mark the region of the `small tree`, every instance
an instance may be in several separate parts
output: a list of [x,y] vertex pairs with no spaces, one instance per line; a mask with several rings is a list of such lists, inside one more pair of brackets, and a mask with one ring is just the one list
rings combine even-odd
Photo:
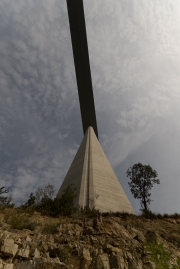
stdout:
[[1,196],[3,194],[5,194],[9,192],[9,189],[4,188],[6,187],[1,187],[0,190],[0,200],[0,204],[7,207],[13,207],[14,205],[12,202],[12,197],[10,196]]
[[36,191],[35,194],[35,199],[34,203],[37,205],[41,203],[42,199],[44,200],[47,199],[51,199],[52,201],[55,192],[54,187],[54,186],[48,183],[44,188],[39,187]]
[[55,203],[58,203],[59,205],[59,210],[62,215],[68,216],[75,212],[74,201],[77,195],[76,194],[76,188],[71,184],[64,189],[62,194],[60,198],[56,198]]
[[5,187],[1,187],[0,190],[0,195],[6,193],[10,192],[9,191],[9,189],[5,189]]
[[54,186],[48,183],[44,188],[39,187],[36,191],[35,194],[31,192],[28,199],[22,207],[26,208],[31,207],[37,207],[37,206],[41,207],[42,203],[44,204],[46,200],[53,200],[54,192],[55,194]]
[[22,206],[26,208],[29,207],[36,205],[35,204],[35,202],[36,198],[32,192],[31,192],[29,196],[29,198],[25,204]]
[[127,177],[130,177],[131,182],[128,182],[129,185],[131,189],[130,189],[135,199],[140,199],[140,203],[142,208],[141,210],[145,213],[148,213],[149,209],[148,210],[148,206],[152,200],[150,198],[151,194],[150,191],[153,186],[154,183],[160,184],[160,180],[156,179],[158,175],[156,171],[152,169],[153,168],[149,165],[143,165],[140,163],[136,164],[135,164],[127,170]]
[[30,193],[29,198],[26,203],[21,207],[25,208],[32,207],[36,210],[43,213],[53,216],[64,215],[64,216],[68,216],[75,212],[76,208],[74,206],[74,200],[76,196],[76,189],[71,185],[67,186],[64,190],[60,198],[54,198],[53,200],[54,190],[54,186],[50,184],[49,184],[42,188],[38,188],[34,195],[33,193]]

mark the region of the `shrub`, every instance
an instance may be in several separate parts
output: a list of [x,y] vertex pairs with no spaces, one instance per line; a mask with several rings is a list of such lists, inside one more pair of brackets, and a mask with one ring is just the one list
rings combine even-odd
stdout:
[[69,185],[64,189],[63,193],[60,198],[56,198],[54,202],[55,202],[55,207],[60,210],[58,211],[61,212],[61,215],[68,216],[72,215],[77,209],[74,206],[74,201],[76,197],[76,189],[72,186],[74,185]]
[[142,213],[141,216],[149,219],[157,219],[158,217],[158,215],[154,213],[150,210],[148,209],[147,211],[143,211],[142,209]]
[[44,188],[39,187],[35,193],[35,202],[34,200],[35,205],[37,205],[41,203],[43,199],[51,199],[52,201],[55,192],[54,187],[54,186],[48,183]]
[[6,187],[1,187],[0,190],[0,205],[7,207],[11,207],[11,208],[15,206],[12,202],[12,197],[10,196],[1,196],[3,193],[3,195],[9,192],[9,189],[4,188]]
[[47,196],[44,196],[41,200],[41,202],[35,205],[34,204],[34,209],[42,213],[52,216],[56,217],[60,215],[65,216],[69,216],[73,214],[76,210],[76,209],[74,206],[74,200],[76,196],[75,192],[75,188],[71,185],[64,189],[62,196],[59,198],[55,198],[53,199]]
[[[162,244],[159,244],[154,241],[151,243],[144,243],[143,245],[145,246],[146,250],[151,252],[152,253],[152,257],[151,255],[150,260],[155,263],[156,269],[169,269],[170,267],[170,262],[171,254],[169,252],[165,251]],[[172,269],[179,269],[180,267],[180,260],[179,257],[176,261],[176,265],[175,263],[172,267]]]
[[14,229],[22,230],[23,229],[35,230],[35,229],[38,224],[39,223],[33,222],[30,221],[28,216],[25,214],[17,214],[19,213],[15,214],[8,218],[6,222],[11,225],[11,228]]
[[32,206],[36,204],[35,203],[36,198],[32,192],[31,192],[29,196],[29,199],[27,201],[22,207],[27,208]]
[[171,215],[170,214],[170,218],[176,218],[174,219],[180,218],[180,214],[179,213],[175,213]]
[[58,230],[57,229],[59,225],[59,223],[54,223],[56,224],[52,223],[54,224],[45,224],[42,230],[43,233],[46,234],[54,234],[58,233]]

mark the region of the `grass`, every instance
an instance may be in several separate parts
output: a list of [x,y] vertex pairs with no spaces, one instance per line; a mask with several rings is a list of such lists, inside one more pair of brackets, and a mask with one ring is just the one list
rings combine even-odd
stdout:
[[125,218],[131,216],[136,216],[136,215],[128,213],[129,212],[105,212],[101,214],[103,215],[101,216],[108,217],[106,216],[111,217],[124,217]]
[[154,241],[150,243],[144,243],[143,246],[144,246],[146,251],[150,251],[152,254],[150,258],[150,260],[154,263],[156,267],[154,268],[159,269],[171,269],[169,268],[175,269],[179,269],[180,267],[180,259],[179,257],[176,261],[176,264],[173,264],[171,268],[171,254],[168,252],[164,250],[163,244],[159,244]]
[[42,234],[43,233],[47,235],[50,234],[54,234],[58,233],[58,229],[57,229],[60,224],[61,223],[53,223],[51,224],[45,224],[42,230]]
[[36,230],[35,229],[39,224],[37,222],[33,222],[29,220],[29,217],[25,214],[15,214],[11,216],[6,220],[7,225],[8,224],[10,224],[11,228],[14,229],[22,230],[23,229],[28,229],[32,231]]

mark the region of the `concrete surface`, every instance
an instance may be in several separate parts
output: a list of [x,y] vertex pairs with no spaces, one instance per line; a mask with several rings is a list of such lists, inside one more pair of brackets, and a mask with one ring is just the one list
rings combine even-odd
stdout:
[[75,202],[75,206],[79,205],[82,207],[88,206],[89,207],[94,207],[98,209],[102,212],[128,212],[134,214],[135,213],[129,201],[116,176],[96,136],[92,127],[89,127],[79,148],[75,157],[63,182],[57,195],[58,198],[62,195],[63,191],[68,185],[72,184],[76,188],[77,196]]

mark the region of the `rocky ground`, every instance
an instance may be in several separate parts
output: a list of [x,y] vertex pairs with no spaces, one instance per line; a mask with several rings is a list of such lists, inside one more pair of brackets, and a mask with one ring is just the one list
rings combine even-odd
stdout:
[[0,269],[50,269],[63,268],[86,269],[151,269],[156,268],[150,260],[151,254],[142,243],[147,242],[154,240],[158,243],[162,243],[165,250],[171,254],[171,263],[173,264],[180,255],[180,219],[164,218],[151,220],[143,217],[122,215],[112,216],[113,215],[101,216],[98,215],[90,217],[81,215],[77,215],[72,218],[67,218],[63,217],[55,218],[40,215],[40,213],[32,212],[26,213],[16,209],[3,209],[0,213]]

